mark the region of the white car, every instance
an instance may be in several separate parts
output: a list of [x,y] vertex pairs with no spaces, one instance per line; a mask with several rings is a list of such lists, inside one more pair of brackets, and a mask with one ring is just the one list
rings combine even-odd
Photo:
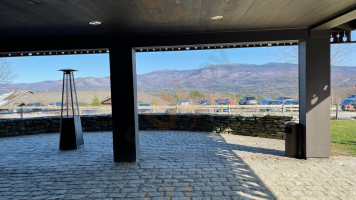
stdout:
[[178,105],[188,105],[191,103],[187,100],[179,100],[177,104]]

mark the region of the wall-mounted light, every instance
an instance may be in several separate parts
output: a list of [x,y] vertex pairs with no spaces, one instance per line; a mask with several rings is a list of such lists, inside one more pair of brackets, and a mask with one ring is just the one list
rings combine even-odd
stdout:
[[100,21],[90,21],[89,24],[92,25],[101,25],[102,22]]
[[345,30],[344,32],[343,41],[346,42],[347,40],[347,36]]

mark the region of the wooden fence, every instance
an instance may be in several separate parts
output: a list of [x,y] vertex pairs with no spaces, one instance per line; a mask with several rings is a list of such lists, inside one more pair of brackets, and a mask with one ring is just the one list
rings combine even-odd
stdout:
[[[3,118],[24,118],[33,117],[52,116],[58,116],[61,114],[60,109],[61,111],[60,107],[55,107],[47,106],[45,107],[0,107],[0,117]],[[112,113],[111,106],[101,106],[99,107],[79,107],[79,114],[82,115],[91,115],[106,114],[110,114]]]
[[[299,105],[186,105],[171,105],[169,106],[138,106],[138,113],[190,113],[223,114],[243,114],[266,113],[276,115],[282,114],[283,115],[288,115],[297,116],[299,113]],[[0,118],[26,118],[30,117],[53,116],[60,116],[60,108],[56,107],[0,107]],[[98,107],[80,107],[80,115],[86,115],[111,114],[112,112],[111,106],[100,106]],[[335,107],[331,107],[331,114],[335,114],[338,109]],[[125,108],[123,105],[123,111]]]
[[295,113],[299,112],[299,105],[185,105],[175,105],[173,106],[138,106],[138,112],[141,113],[217,113],[232,114],[255,113],[263,112],[274,113]]

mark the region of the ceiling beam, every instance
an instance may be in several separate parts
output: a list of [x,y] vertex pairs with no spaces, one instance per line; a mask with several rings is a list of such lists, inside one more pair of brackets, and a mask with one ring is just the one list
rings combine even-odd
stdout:
[[356,19],[356,4],[343,11],[339,12],[339,13],[324,20],[318,23],[311,26],[310,29],[312,31],[329,30],[333,28],[346,23],[355,19]]
[[125,43],[133,48],[160,47],[162,48],[174,46],[189,46],[194,47],[197,45],[209,45],[213,46],[219,45],[252,44],[259,44],[272,41],[275,43],[290,42],[297,42],[301,40],[305,40],[308,36],[308,28],[302,28],[298,29],[268,30],[236,32],[222,32],[208,33],[186,34],[164,35],[153,35],[149,36],[145,35],[137,35],[133,36],[121,35],[82,37],[65,37],[29,38],[0,40],[0,52],[6,53],[33,52],[43,51],[39,53],[50,52],[54,52],[58,50],[105,49],[109,49],[114,46],[117,47]]

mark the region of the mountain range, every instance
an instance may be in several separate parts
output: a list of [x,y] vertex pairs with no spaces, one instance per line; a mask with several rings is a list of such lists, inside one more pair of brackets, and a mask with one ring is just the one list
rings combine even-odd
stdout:
[[[267,63],[262,65],[235,63],[228,63],[226,64],[213,64],[200,69],[180,70],[159,70],[144,74],[137,75],[137,87],[139,92],[154,94],[158,92],[189,92],[194,90],[198,90],[206,93],[211,92],[221,92],[240,93],[244,94],[249,93],[257,95],[262,94],[266,95],[273,94],[295,96],[298,92],[298,65],[287,63]],[[337,88],[348,88],[356,85],[356,67],[332,66],[332,87]],[[61,91],[62,83],[61,79],[56,81],[48,81],[33,83],[19,83],[2,85],[1,89],[10,88],[18,90],[31,90],[35,92],[56,92]],[[79,92],[85,90],[89,91],[110,90],[110,77],[96,78],[90,77],[88,78],[76,78],[76,87]]]
[[[47,92],[60,92],[62,89],[62,80],[56,80],[54,81],[46,81],[31,83],[23,83],[5,84],[0,87],[0,92],[1,94],[1,90],[30,90],[38,93]],[[110,90],[110,77],[105,77],[99,78],[90,77],[86,78],[76,78],[75,81],[76,89],[79,91],[97,91]]]
[[[240,93],[244,94],[249,93],[257,95],[273,95],[271,94],[294,96],[298,95],[298,65],[287,63],[267,63],[262,65],[235,63],[229,63],[225,64],[218,64],[210,65],[200,69],[182,70],[160,70],[138,76],[137,81],[137,89],[142,92],[153,93],[159,90],[166,92],[179,91],[184,91],[189,92],[193,90],[198,90],[204,92],[221,92]],[[352,87],[356,85],[356,67],[332,66],[332,84],[334,89]]]

